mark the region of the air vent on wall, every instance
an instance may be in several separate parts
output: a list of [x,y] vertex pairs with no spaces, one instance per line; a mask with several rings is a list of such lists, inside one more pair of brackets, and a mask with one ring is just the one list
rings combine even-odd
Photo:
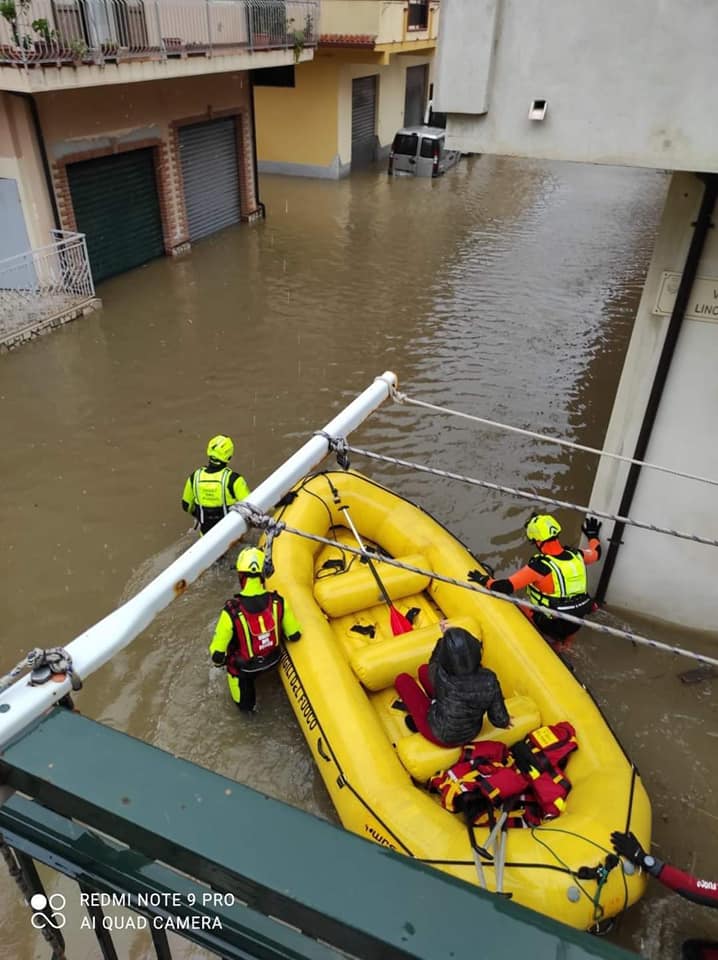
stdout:
[[548,106],[548,101],[544,99],[534,99],[531,104],[528,116],[530,120],[542,120],[545,118]]

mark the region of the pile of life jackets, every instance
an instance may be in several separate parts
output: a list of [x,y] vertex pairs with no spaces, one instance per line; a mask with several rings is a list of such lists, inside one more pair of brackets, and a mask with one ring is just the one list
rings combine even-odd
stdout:
[[474,742],[464,747],[458,762],[429,780],[429,789],[440,794],[443,807],[452,812],[462,812],[472,824],[479,826],[494,822],[494,808],[500,808],[508,812],[506,827],[531,827],[558,816],[563,812],[571,784],[565,773],[568,756],[578,748],[574,726],[565,721],[536,729],[510,748],[500,742],[491,740]]

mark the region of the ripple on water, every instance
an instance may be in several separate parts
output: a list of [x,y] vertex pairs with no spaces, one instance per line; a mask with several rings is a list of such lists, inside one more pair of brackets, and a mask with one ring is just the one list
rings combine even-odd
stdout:
[[[184,477],[202,461],[208,436],[225,431],[236,439],[236,465],[254,485],[384,369],[395,369],[402,389],[427,401],[600,446],[645,272],[667,179],[649,171],[474,157],[436,181],[391,180],[382,169],[335,183],[263,176],[267,222],[227,230],[196,245],[189,256],[158,261],[100,286],[105,309],[1,358],[4,463],[5,543],[0,572],[5,589],[4,646],[10,666],[26,652],[28,614],[41,598],[45,628],[55,642],[66,642],[136,591],[193,541],[179,503]],[[207,648],[217,615],[235,583],[232,572],[221,564],[209,571],[87,685],[81,696],[82,712],[327,818],[332,810],[276,675],[262,679],[258,716],[242,719],[230,702],[222,674],[208,666]],[[705,750],[700,729],[717,730],[713,702],[676,682],[673,660],[585,631],[574,656],[630,751],[636,753],[656,811],[656,840],[681,863],[718,854],[708,813],[715,808],[707,758],[692,772],[691,755]],[[362,447],[579,503],[589,496],[594,462],[535,440],[389,403],[352,438]],[[501,571],[526,559],[521,529],[532,502],[357,458],[354,465],[420,503]],[[661,960],[688,929],[708,931],[705,915],[658,893],[654,884],[640,909],[626,918],[622,940]],[[702,717],[704,727],[674,716],[675,733],[687,747],[667,775],[656,730],[661,716],[664,733],[673,714]],[[19,945],[14,957],[30,960],[26,917],[19,905],[2,929]],[[678,799],[672,782],[685,782],[690,810]],[[577,519],[560,514],[569,534],[578,534]]]

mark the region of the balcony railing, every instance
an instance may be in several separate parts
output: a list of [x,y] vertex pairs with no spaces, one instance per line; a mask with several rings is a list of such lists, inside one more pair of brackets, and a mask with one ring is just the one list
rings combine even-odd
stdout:
[[40,327],[53,318],[82,306],[94,298],[95,294],[84,234],[54,230],[50,232],[54,242],[49,244],[0,261],[0,343],[29,328]]
[[228,55],[244,51],[275,49],[292,49],[297,57],[303,48],[316,46],[319,24],[319,0],[186,0],[182,3],[171,0],[14,0],[0,19],[0,65],[30,66],[35,64],[64,65],[100,64],[138,59],[165,60],[169,58]]

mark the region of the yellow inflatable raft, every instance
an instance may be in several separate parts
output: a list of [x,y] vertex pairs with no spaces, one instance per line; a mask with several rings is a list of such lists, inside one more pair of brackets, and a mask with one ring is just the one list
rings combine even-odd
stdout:
[[[605,871],[611,831],[631,829],[647,849],[650,845],[651,809],[645,789],[593,699],[514,605],[378,561],[375,567],[393,603],[403,613],[415,606],[419,609],[412,631],[394,637],[389,624],[389,610],[367,565],[352,553],[283,531],[274,541],[272,586],[286,597],[302,626],[302,639],[286,649],[281,664],[281,679],[343,825],[367,839],[493,891],[499,888],[515,901],[579,929],[595,928],[640,898],[646,885],[642,875],[623,862]],[[579,748],[569,759],[566,772],[572,784],[563,815],[534,829],[506,830],[503,873],[492,859],[474,854],[464,819],[445,810],[426,786],[427,778],[458,760],[459,749],[440,748],[408,728],[392,683],[399,672],[413,673],[427,660],[440,635],[441,618],[483,637],[485,665],[498,675],[514,726],[508,730],[492,728],[486,718],[479,738],[514,743],[539,726],[567,720],[575,727]],[[280,510],[278,518],[300,531],[357,546],[341,508],[345,504],[363,541],[412,566],[464,581],[476,561],[460,542],[419,507],[356,473],[335,471],[313,475],[295,487],[296,498]],[[475,828],[477,846],[485,846],[490,828]],[[361,632],[350,629],[356,625],[375,629]]]

